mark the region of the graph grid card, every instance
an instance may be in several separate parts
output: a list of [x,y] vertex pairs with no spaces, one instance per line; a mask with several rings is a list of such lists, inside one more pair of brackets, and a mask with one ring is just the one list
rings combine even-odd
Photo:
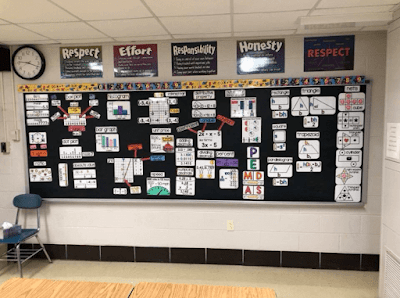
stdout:
[[254,202],[327,203],[335,205],[363,204],[367,189],[364,184],[368,167],[365,146],[369,141],[369,105],[366,85],[275,86],[252,88],[240,88],[241,80],[229,82],[226,87],[236,83],[235,88],[208,89],[187,83],[192,89],[166,91],[155,83],[137,84],[130,90],[118,90],[122,85],[111,91],[103,89],[92,92],[42,92],[24,94],[27,161],[30,192],[39,194],[44,198],[56,198],[146,200],[213,200]]

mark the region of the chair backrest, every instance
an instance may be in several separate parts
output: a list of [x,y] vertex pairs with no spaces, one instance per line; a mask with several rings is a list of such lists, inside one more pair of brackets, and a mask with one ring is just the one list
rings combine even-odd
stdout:
[[39,208],[42,204],[42,199],[39,195],[33,194],[22,194],[15,197],[14,196],[13,202],[14,206],[18,208],[25,209],[35,209]]

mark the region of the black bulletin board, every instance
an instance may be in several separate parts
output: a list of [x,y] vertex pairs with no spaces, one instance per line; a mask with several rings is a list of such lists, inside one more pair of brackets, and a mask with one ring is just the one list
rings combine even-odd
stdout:
[[[176,90],[165,102],[173,103],[168,107],[170,122],[180,122],[158,125],[138,122],[147,122],[150,115],[149,98],[166,98],[169,91],[146,91],[51,93],[24,93],[30,193],[38,194],[45,198],[136,199],[256,201],[349,203],[362,202],[362,163],[367,119],[365,107],[366,85],[356,86],[324,86],[241,89],[228,95],[224,89],[202,91],[214,93],[215,99],[193,99],[194,92],[203,90]],[[204,118],[215,118],[215,123],[206,124],[205,132],[212,130],[217,131],[222,123],[217,115],[229,118],[222,128],[222,149],[200,149],[214,151],[214,158],[198,158],[198,148],[196,131],[204,129],[198,118],[193,118],[193,103],[216,100],[215,116],[209,108]],[[180,148],[194,148],[196,160],[217,160],[216,154],[220,151],[229,151],[228,156],[221,159],[238,161],[226,161],[228,166],[215,166],[215,179],[196,179],[196,166],[176,166],[176,151]],[[231,99],[239,101],[245,99],[242,106],[250,114],[249,98],[256,98],[255,116],[260,118],[261,143],[242,143],[242,118],[231,118]],[[133,175],[134,182],[115,182],[115,160],[121,158],[134,158],[131,144],[142,144],[142,149],[137,150],[137,158],[144,158],[142,175]],[[258,183],[263,189],[263,196],[243,198],[248,185],[244,185],[243,172],[249,171],[248,147],[259,147],[258,163],[265,180],[250,182],[254,194]],[[101,135],[99,127],[116,127],[119,140],[119,151],[98,152],[96,148],[96,130]],[[293,116],[292,109],[298,102],[292,98],[306,98],[316,106],[317,98],[335,97],[334,112],[320,111],[313,115],[306,103],[302,114]],[[192,168],[193,176],[184,176],[195,182],[194,195],[176,195],[176,176],[185,170],[177,168]],[[172,144],[174,153],[150,153],[150,139],[152,135],[174,135]],[[237,169],[236,189],[220,189],[219,169]],[[73,135],[74,124],[70,130],[62,118],[80,109],[78,118],[87,118],[81,136]],[[156,177],[169,178],[169,188],[166,193],[161,187],[149,195],[146,181],[152,176]],[[60,147],[81,147],[84,156],[76,159],[60,159]],[[292,166],[292,177],[269,176],[270,164],[279,165],[279,169]],[[311,148],[319,141],[319,156],[310,156],[305,159],[299,157],[300,148]],[[272,128],[286,123],[285,134],[285,141],[274,142],[276,132]],[[96,188],[75,188],[75,180],[95,180]],[[305,115],[318,118],[318,127],[304,127]],[[130,113],[130,120],[109,120],[107,107],[122,118]],[[177,146],[177,139],[193,139],[193,146]],[[198,126],[178,132],[183,126],[199,121]],[[171,133],[153,133],[153,129],[171,128]],[[123,100],[108,99],[108,94],[122,94]],[[59,179],[63,175],[68,175],[68,182],[61,186]],[[272,114],[287,113],[287,118],[272,118]],[[302,163],[306,172],[297,172],[297,162]],[[140,186],[142,193],[131,193],[131,187]],[[79,177],[74,179],[73,170],[82,170]],[[287,148],[283,151],[275,151],[283,142]],[[124,170],[134,165],[124,160]],[[289,108],[278,105],[285,102],[288,97]],[[83,115],[86,108],[97,101],[99,105],[94,105]],[[117,101],[131,104],[118,107]],[[354,121],[361,121],[364,125],[357,125]],[[83,170],[91,170],[86,177]],[[277,97],[277,106],[271,106]],[[345,163],[338,166],[338,159]],[[111,147],[115,144],[110,136]],[[331,99],[326,102],[327,106],[332,103]],[[348,140],[354,144],[345,145]],[[282,158],[289,158],[282,164]]]

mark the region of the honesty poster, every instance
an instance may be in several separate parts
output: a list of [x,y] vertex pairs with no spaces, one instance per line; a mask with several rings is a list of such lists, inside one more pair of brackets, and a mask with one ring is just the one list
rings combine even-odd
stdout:
[[265,40],[251,40],[237,41],[237,74],[251,74],[274,73],[283,73],[285,70],[285,39],[267,39]]
[[114,46],[114,77],[154,77],[158,76],[157,44],[140,44],[136,45],[124,45]]
[[191,43],[171,43],[172,65],[172,76],[183,76],[206,75],[217,75],[217,42],[193,42]]
[[102,50],[102,46],[80,46],[76,47],[60,47],[60,60],[61,78],[64,79],[103,77]]
[[316,37],[304,38],[304,72],[321,71],[354,70],[354,35],[350,35],[346,36],[338,36]]

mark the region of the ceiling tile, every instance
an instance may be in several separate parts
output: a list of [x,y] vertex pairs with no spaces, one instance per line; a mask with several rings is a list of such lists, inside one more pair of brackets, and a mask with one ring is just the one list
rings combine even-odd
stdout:
[[166,17],[160,18],[161,21],[169,31],[172,34],[191,34],[212,33],[231,32],[231,21],[229,15],[219,15],[217,16],[203,16],[181,17]]
[[173,35],[174,39],[196,39],[213,38],[221,38],[230,37],[233,35],[230,33],[217,33],[213,34],[179,34]]
[[264,37],[269,38],[267,37],[273,36],[290,35],[295,34],[296,30],[277,30],[273,31],[269,31],[249,32],[238,32],[234,33],[234,36],[239,37]]
[[147,18],[143,19],[118,20],[102,21],[97,21],[87,22],[94,27],[103,32],[111,37],[121,37],[132,36],[133,33],[136,36],[161,35],[167,34],[163,27],[158,23],[156,19],[152,18]]
[[0,7],[0,18],[13,23],[30,23],[53,22],[58,22],[77,21],[77,18],[66,12],[50,2],[43,0],[17,0],[2,0]]
[[360,30],[362,28],[360,27],[358,28],[341,28],[323,29],[308,30],[302,29],[298,29],[296,32],[296,34],[322,34],[341,33],[356,32]]
[[16,41],[20,41],[24,40],[30,42],[36,40],[48,40],[48,38],[39,35],[23,28],[19,27],[16,25],[0,25],[0,40],[4,42]]
[[297,29],[298,25],[298,18],[307,15],[307,11],[300,11],[296,12],[291,12],[269,13],[242,14],[234,14],[234,32],[255,31],[280,30]]
[[365,26],[367,27],[363,27],[361,31],[387,31],[389,26]]
[[396,4],[400,1],[396,0],[378,0],[380,1],[374,0],[333,0],[335,1],[329,0],[320,0],[322,1],[318,4],[317,8],[330,8],[351,7],[358,7],[373,6],[378,4],[381,5],[385,5]]
[[105,37],[104,35],[86,24],[82,22],[71,22],[67,23],[57,23],[35,24],[25,24],[21,25],[21,26],[43,35],[53,39],[60,39],[58,38],[67,39],[95,38]]
[[169,35],[161,35],[157,36],[145,36],[123,37],[116,37],[115,40],[123,42],[134,42],[152,40],[167,40],[171,39],[171,36]]
[[201,15],[226,14],[230,13],[230,0],[204,0],[200,1],[196,0],[175,0],[171,1],[149,0],[144,0],[155,14],[157,16],[178,16]]
[[105,0],[67,0],[69,1],[61,0],[52,0],[52,1],[83,20],[100,20],[119,19],[140,18],[152,16],[148,9],[144,6],[140,0],[111,0],[113,1]]
[[[28,42],[31,44],[35,44],[33,45],[40,44],[59,44],[59,42],[52,40],[33,40]],[[22,40],[18,41],[14,41],[8,44],[17,45],[22,45],[27,43],[27,41],[25,40]]]
[[7,24],[11,24],[9,22],[2,20],[0,20],[0,25]]
[[252,0],[251,2],[247,0],[233,0],[234,9],[234,13],[250,13],[257,12],[255,13],[266,12],[290,11],[311,9],[319,0],[287,0],[283,1],[277,0]]
[[323,15],[337,15],[350,14],[354,14],[371,13],[386,12],[391,11],[389,10],[395,6],[391,5],[384,5],[383,6],[379,6],[357,7],[341,8],[323,9],[317,9],[313,11],[310,15],[312,16]]
[[95,43],[99,43],[114,42],[114,39],[110,38],[96,38],[92,39],[85,38],[81,39],[58,39],[57,41],[63,44],[78,44],[82,43],[87,44]]

